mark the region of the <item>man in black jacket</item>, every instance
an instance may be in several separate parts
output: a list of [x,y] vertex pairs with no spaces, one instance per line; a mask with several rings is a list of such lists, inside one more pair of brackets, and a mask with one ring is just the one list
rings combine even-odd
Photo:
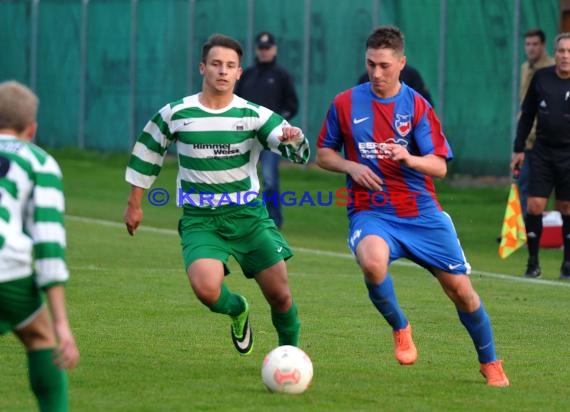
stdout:
[[[286,69],[278,64],[276,60],[277,52],[277,45],[274,35],[268,32],[262,32],[256,36],[256,60],[254,64],[245,69],[235,89],[235,94],[249,101],[267,108],[279,114],[288,121],[295,116],[298,110],[298,98],[294,86],[293,79]],[[279,181],[279,165],[280,155],[266,150],[260,154],[264,195],[269,215],[279,229],[283,224],[283,217],[281,209]]]
[[564,256],[560,271],[560,279],[570,279],[570,33],[560,33],[555,40],[555,65],[541,69],[535,72],[521,107],[521,115],[519,119],[511,164],[511,171],[521,167],[525,156],[524,150],[526,141],[536,118],[536,139],[533,149],[530,153],[530,179],[528,192],[527,213],[525,220],[529,256],[524,276],[534,278],[541,275],[538,256],[540,238],[542,231],[542,214],[546,207],[548,199],[553,189],[562,217],[563,224]]

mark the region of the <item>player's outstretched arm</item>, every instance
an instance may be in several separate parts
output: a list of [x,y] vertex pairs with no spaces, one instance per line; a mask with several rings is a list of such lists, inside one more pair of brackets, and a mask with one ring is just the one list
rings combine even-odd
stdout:
[[278,138],[281,144],[284,144],[285,150],[281,150],[282,156],[296,163],[306,164],[308,162],[310,155],[310,147],[308,141],[300,128],[292,126],[284,126],[282,129],[282,134]]
[[80,355],[73,335],[69,323],[65,303],[65,299],[64,286],[61,284],[47,288],[46,293],[52,319],[54,330],[57,340],[57,348],[55,352],[54,363],[63,369],[72,369],[77,365]]
[[124,213],[124,221],[126,225],[128,233],[133,236],[138,227],[142,221],[143,217],[142,203],[142,199],[145,189],[133,185],[129,196],[128,203],[126,209]]

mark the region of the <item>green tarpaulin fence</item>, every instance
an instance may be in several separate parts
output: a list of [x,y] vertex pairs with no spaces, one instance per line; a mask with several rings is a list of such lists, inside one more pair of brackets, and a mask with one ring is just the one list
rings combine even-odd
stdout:
[[241,41],[246,52],[244,66],[253,60],[253,36],[262,29],[272,31],[277,37],[279,48],[278,60],[293,73],[302,106],[293,123],[302,126],[314,143],[331,100],[338,92],[354,85],[364,70],[364,45],[366,37],[377,24],[398,25],[406,35],[408,61],[421,72],[429,88],[455,154],[451,167],[452,172],[476,175],[504,175],[508,173],[508,163],[517,109],[518,69],[524,58],[523,35],[528,28],[540,27],[547,32],[549,53],[559,23],[559,0],[286,0],[1,0],[0,5],[0,80],[15,79],[30,85],[40,96],[38,143],[54,147],[70,146],[107,151],[128,151],[144,123],[164,104],[200,90],[201,79],[198,70],[201,44],[215,31],[229,35]]

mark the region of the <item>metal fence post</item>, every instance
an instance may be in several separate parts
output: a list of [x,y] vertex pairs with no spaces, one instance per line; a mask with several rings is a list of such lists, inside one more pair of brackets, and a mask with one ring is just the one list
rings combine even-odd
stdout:
[[39,7],[39,0],[32,0],[31,3],[30,42],[30,51],[29,58],[30,64],[29,83],[32,90],[36,91],[37,81],[37,55],[38,49],[37,45],[38,41],[38,29]]
[[438,114],[442,123],[444,123],[445,113],[444,109],[445,105],[445,89],[446,67],[446,49],[447,27],[447,0],[440,0],[440,21],[439,44],[438,73]]
[[78,146],[81,150],[85,148],[85,129],[86,113],[87,63],[87,50],[88,16],[88,10],[89,0],[82,0],[81,20],[79,37],[80,39],[80,63],[79,86],[79,110],[78,139]]
[[303,110],[302,115],[301,126],[304,133],[308,135],[309,132],[308,127],[309,121],[308,104],[310,95],[309,91],[310,83],[310,60],[311,38],[310,34],[311,32],[311,0],[305,0],[304,15],[304,46],[303,51],[302,74],[302,83],[303,87],[302,100],[302,104]]
[[189,0],[188,5],[188,21],[189,25],[188,32],[188,43],[186,52],[187,54],[187,89],[186,93],[189,95],[192,94],[193,86],[194,60],[193,55],[195,36],[194,38],[195,14],[195,0]]
[[372,30],[375,30],[376,28],[379,24],[380,19],[379,17],[381,5],[380,7],[380,0],[371,0],[372,20]]
[[137,14],[138,8],[138,0],[131,0],[131,19],[130,42],[129,69],[130,84],[129,85],[129,97],[130,109],[129,136],[131,144],[131,148],[134,144],[136,139],[136,96],[137,92],[136,85],[137,63],[136,61],[137,55],[137,35],[138,27]]
[[[513,43],[512,48],[513,51],[512,56],[512,68],[511,101],[511,142],[513,142],[515,138],[517,123],[518,112],[519,110],[518,82],[519,70],[519,50],[520,20],[520,9],[521,7],[520,0],[514,0],[513,33],[512,39]],[[510,146],[509,151],[509,155],[512,148]]]
[[245,48],[246,55],[249,57],[249,64],[251,64],[255,61],[254,56],[253,47],[252,47],[254,35],[255,8],[255,0],[248,0],[247,15],[246,43]]

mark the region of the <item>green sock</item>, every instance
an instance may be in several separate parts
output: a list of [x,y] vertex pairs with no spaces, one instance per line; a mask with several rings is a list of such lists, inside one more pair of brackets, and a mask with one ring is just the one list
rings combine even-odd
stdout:
[[230,316],[236,316],[242,313],[245,309],[245,305],[242,298],[237,294],[232,293],[223,282],[221,286],[221,291],[220,295],[218,299],[214,304],[209,307],[212,312],[226,314]]
[[68,411],[68,390],[67,377],[66,373],[53,363],[53,354],[54,348],[47,348],[45,349],[35,350],[28,352],[28,359],[29,377],[31,388],[39,403],[40,411],[45,412],[64,412]]
[[297,307],[294,300],[289,310],[283,313],[277,312],[272,308],[271,312],[272,318],[272,322],[277,331],[278,335],[279,346],[286,345],[298,346],[299,344],[300,325],[301,325],[298,315]]

